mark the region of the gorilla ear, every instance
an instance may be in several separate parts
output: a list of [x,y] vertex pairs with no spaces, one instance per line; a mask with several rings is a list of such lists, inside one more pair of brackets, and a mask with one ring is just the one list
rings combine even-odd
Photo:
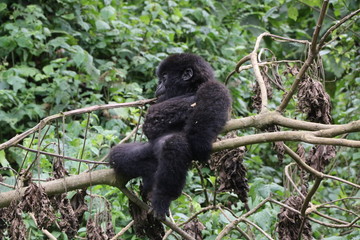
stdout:
[[185,69],[182,75],[182,80],[187,81],[191,79],[193,75],[193,70],[190,68],[186,68],[188,69]]

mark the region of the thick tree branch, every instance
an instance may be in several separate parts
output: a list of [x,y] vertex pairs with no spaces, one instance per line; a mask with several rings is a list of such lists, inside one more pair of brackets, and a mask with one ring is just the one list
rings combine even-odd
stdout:
[[[116,175],[113,169],[102,169],[104,170],[99,170],[63,178],[43,183],[41,185],[44,189],[47,195],[50,196],[78,189],[86,188],[97,185],[103,185],[103,184],[112,186],[117,187],[132,201],[137,205],[145,210],[149,210],[148,205],[143,202],[128,190],[125,186],[127,180],[120,176]],[[15,200],[19,200],[23,197],[27,187],[24,187],[19,189],[11,191],[0,193],[0,208],[6,207],[10,205],[11,201]],[[172,229],[178,233],[185,239],[194,240],[193,238],[174,224],[166,220],[165,219],[164,224],[168,226]]]
[[[74,190],[79,189],[86,188],[91,186],[104,184],[116,187],[120,185],[123,185],[127,182],[123,179],[117,178],[113,169],[105,169],[103,170],[99,170],[87,173],[82,173],[78,175],[71,176],[47,182],[41,184],[44,188],[46,193],[50,196]],[[13,200],[20,200],[24,194],[27,187],[24,187],[19,189],[11,191],[0,193],[0,208],[9,206],[10,202]]]
[[219,151],[227,149],[231,149],[242,146],[253,144],[263,143],[267,142],[288,141],[297,141],[309,143],[314,144],[327,145],[344,146],[349,147],[360,148],[360,141],[341,139],[318,137],[318,132],[300,131],[288,131],[286,132],[274,132],[257,134],[227,139],[214,143],[213,148],[214,151]]
[[329,129],[337,127],[345,126],[349,127],[348,124],[342,125],[337,125],[323,124],[304,121],[298,120],[293,119],[282,116],[279,112],[275,111],[271,112],[266,112],[262,113],[252,116],[246,117],[239,119],[232,119],[228,122],[224,128],[224,132],[251,127],[255,127],[260,129],[265,127],[269,125],[277,125],[289,128],[298,130],[302,130],[315,131],[325,129]]

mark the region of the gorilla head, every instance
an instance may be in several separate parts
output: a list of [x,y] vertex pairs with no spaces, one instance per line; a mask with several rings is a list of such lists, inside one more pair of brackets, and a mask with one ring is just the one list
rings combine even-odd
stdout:
[[209,63],[202,58],[193,54],[185,53],[183,54],[175,54],[170,56],[160,63],[157,69],[156,73],[159,79],[158,86],[156,90],[156,95],[158,98],[158,102],[160,102],[170,98],[196,92],[200,85],[205,82],[211,80],[215,80],[213,70]]

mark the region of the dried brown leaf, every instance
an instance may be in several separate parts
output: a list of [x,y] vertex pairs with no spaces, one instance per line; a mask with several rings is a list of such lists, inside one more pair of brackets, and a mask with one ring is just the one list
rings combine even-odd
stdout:
[[[284,158],[285,149],[284,146],[284,142],[280,141],[279,142],[275,142],[272,144],[273,148],[277,154],[277,156],[280,162],[282,162]],[[266,132],[276,132],[280,131],[280,127],[276,125],[270,125],[272,126],[268,126],[263,129],[262,130]]]
[[297,155],[302,159],[305,159],[305,156],[306,152],[304,147],[302,146],[304,145],[298,144],[298,147],[296,151]]
[[79,223],[75,213],[71,205],[69,200],[66,198],[66,194],[62,194],[63,196],[59,205],[59,211],[61,215],[61,218],[59,222],[58,222],[61,229],[63,231],[67,234],[68,238],[71,239],[75,236],[79,228]]
[[4,210],[3,215],[3,219],[8,226],[7,225],[8,234],[11,240],[24,239],[26,239],[26,227],[24,222],[22,216],[23,211],[20,205],[17,201],[12,201],[9,207]]
[[324,172],[325,167],[329,164],[330,160],[334,158],[336,155],[336,150],[335,146],[327,145],[315,145],[310,151],[306,159],[306,163],[310,166],[318,171],[323,172]]
[[87,222],[86,229],[87,227],[87,239],[90,240],[106,240],[110,239],[108,237],[101,228],[99,224],[96,223],[93,219],[89,219]]
[[22,199],[21,203],[19,204],[21,208],[25,211],[34,213],[35,218],[39,227],[46,229],[52,225],[56,218],[52,208],[51,203],[44,189],[41,185],[39,186],[31,182],[26,190]]
[[292,68],[287,62],[286,67],[286,68],[284,72],[283,73],[284,77],[285,76],[289,74],[293,76],[297,75],[299,73],[299,69],[295,64]]
[[54,175],[55,179],[63,178],[65,176],[69,175],[65,168],[64,168],[62,159],[58,158],[54,158],[54,162],[53,167]]
[[[299,239],[300,228],[303,218],[300,214],[296,213],[293,211],[283,207],[278,215],[278,224],[276,230],[279,235],[279,239],[286,240]],[[300,211],[303,203],[303,199],[298,196],[290,196],[284,203],[289,206],[295,209]],[[306,218],[302,234],[302,239],[307,240],[312,240],[312,231],[310,223]]]
[[202,234],[202,230],[206,229],[205,228],[205,226],[196,218],[193,219],[193,220],[184,225],[183,230],[186,232],[195,239],[198,240],[203,240]]
[[298,107],[300,111],[307,114],[307,119],[312,122],[316,122],[321,123],[328,124],[332,123],[331,110],[331,104],[329,95],[325,91],[323,85],[318,81],[312,79],[308,77],[301,82],[299,86],[299,90],[297,96],[299,100]]
[[140,237],[147,237],[152,240],[161,240],[165,233],[162,223],[154,217],[152,213],[149,213],[130,201],[129,202],[129,210],[132,217],[134,221],[134,227],[136,235]]
[[223,192],[227,191],[236,193],[241,201],[246,204],[247,200],[247,194],[249,190],[248,181],[246,177],[247,170],[243,164],[243,158],[246,152],[246,148],[244,146],[234,149],[226,150],[213,154],[210,162],[210,166],[212,170],[217,170],[219,178],[218,179],[220,185],[218,189],[219,192]]
[[88,207],[85,201],[85,196],[87,195],[86,190],[78,190],[71,199],[70,201],[72,208],[74,211],[75,215],[78,220],[78,222],[81,222],[84,214],[88,209]]
[[7,208],[0,208],[0,239],[3,239],[4,237],[4,233],[8,226],[7,212]]

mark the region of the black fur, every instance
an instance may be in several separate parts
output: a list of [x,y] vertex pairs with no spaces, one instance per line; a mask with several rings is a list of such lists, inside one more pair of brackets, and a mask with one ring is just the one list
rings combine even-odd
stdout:
[[144,192],[150,196],[155,216],[163,220],[168,212],[171,201],[180,196],[185,183],[187,171],[192,160],[207,161],[210,155],[213,142],[226,123],[231,105],[231,99],[227,88],[215,79],[213,70],[209,64],[199,56],[191,54],[174,54],[162,61],[157,70],[159,82],[156,92],[158,98],[157,103],[150,107],[143,126],[143,130],[150,142],[144,143],[137,143],[123,144],[113,147],[110,153],[110,163],[117,173],[124,175],[130,178],[143,177]]

